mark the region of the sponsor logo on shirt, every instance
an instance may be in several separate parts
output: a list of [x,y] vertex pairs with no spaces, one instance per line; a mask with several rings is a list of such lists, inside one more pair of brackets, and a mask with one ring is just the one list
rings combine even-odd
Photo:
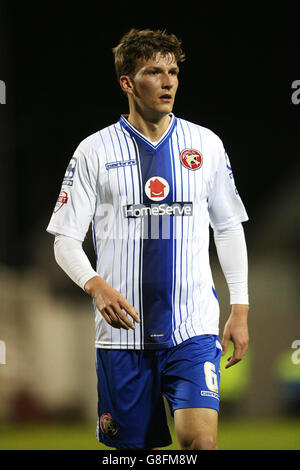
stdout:
[[108,170],[120,167],[123,167],[135,165],[137,164],[137,161],[135,159],[131,159],[131,160],[118,161],[107,163],[105,164],[105,168]]
[[55,206],[54,213],[56,213],[62,208],[64,204],[67,204],[68,200],[68,196],[67,192],[62,190],[59,195],[58,199]]
[[170,189],[168,182],[163,178],[158,176],[154,176],[147,181],[145,185],[145,192],[148,198],[155,201],[159,201],[164,199],[168,196]]
[[165,203],[159,204],[146,203],[144,204],[130,204],[123,207],[124,217],[129,218],[136,218],[148,216],[158,216],[162,215],[177,216],[193,216],[193,202],[173,202],[169,204]]
[[186,168],[190,170],[197,170],[202,167],[203,161],[203,157],[201,153],[197,150],[193,149],[183,149],[180,154],[180,158],[182,165]]
[[211,391],[205,391],[207,390],[203,391],[203,390],[200,392],[201,396],[211,397],[217,399],[215,400],[219,400],[219,396],[218,393]]

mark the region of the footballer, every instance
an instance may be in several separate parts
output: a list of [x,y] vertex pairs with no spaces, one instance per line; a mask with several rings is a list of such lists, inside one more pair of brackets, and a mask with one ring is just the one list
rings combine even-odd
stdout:
[[[162,31],[130,29],[113,49],[117,77],[122,91],[128,98],[128,113],[121,115],[118,121],[92,134],[79,143],[68,165],[57,202],[47,230],[55,236],[54,248],[57,264],[92,298],[95,315],[95,336],[98,401],[97,439],[106,445],[118,449],[151,449],[171,445],[163,397],[170,406],[180,450],[218,449],[217,433],[220,396],[220,357],[226,353],[229,341],[234,343],[233,355],[227,358],[227,369],[243,359],[249,342],[247,320],[249,305],[247,247],[242,223],[249,219],[236,187],[229,158],[219,137],[211,130],[172,114],[178,83],[179,69],[185,58],[180,40],[173,34]],[[231,310],[220,341],[219,335],[219,305],[209,261],[209,244],[211,226],[219,260],[229,289]],[[95,271],[81,246],[91,224],[97,263]],[[192,85],[199,88],[196,80]]]

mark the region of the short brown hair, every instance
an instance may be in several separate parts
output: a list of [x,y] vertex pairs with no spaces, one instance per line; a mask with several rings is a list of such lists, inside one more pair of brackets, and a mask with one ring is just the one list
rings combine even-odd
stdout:
[[165,29],[164,31],[158,30],[154,31],[149,29],[140,30],[132,29],[122,37],[118,46],[113,48],[113,52],[115,60],[115,68],[118,80],[121,75],[133,75],[136,69],[138,59],[148,60],[153,57],[154,54],[159,53],[164,55],[173,54],[177,63],[183,62],[185,59],[185,54],[181,47],[181,41],[173,34],[168,34]]

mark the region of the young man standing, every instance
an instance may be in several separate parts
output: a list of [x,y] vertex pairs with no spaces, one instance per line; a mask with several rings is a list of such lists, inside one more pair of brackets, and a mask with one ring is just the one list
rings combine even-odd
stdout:
[[[219,403],[220,355],[226,352],[229,340],[234,342],[234,354],[227,361],[227,368],[241,360],[248,346],[247,316],[248,312],[247,253],[242,223],[249,219],[235,186],[229,160],[220,139],[209,129],[173,116],[172,111],[178,84],[179,64],[185,59],[180,42],[174,35],[159,31],[133,29],[123,36],[118,46],[113,49],[116,69],[121,88],[128,98],[129,114],[121,116],[120,120],[83,140],[76,150],[67,169],[59,198],[47,230],[55,235],[55,258],[67,274],[93,298],[95,311],[98,388],[98,413],[97,438],[105,444],[120,449],[130,449],[164,447],[171,443],[162,396],[167,399],[173,415],[176,434],[181,449],[216,449]],[[230,291],[231,312],[224,329],[222,347],[219,340],[219,307],[209,263],[209,224],[213,229],[217,251]],[[93,269],[82,248],[82,243],[92,221],[98,270]]]

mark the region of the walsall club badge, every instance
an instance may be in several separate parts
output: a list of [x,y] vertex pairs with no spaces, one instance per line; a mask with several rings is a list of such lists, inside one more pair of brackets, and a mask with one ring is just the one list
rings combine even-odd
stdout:
[[202,167],[203,159],[202,155],[198,150],[192,149],[184,149],[180,154],[180,158],[182,165],[186,168],[190,170],[197,170]]
[[103,433],[107,434],[111,437],[113,437],[117,434],[118,430],[118,427],[115,421],[110,413],[104,413],[101,415],[100,422],[100,426]]

